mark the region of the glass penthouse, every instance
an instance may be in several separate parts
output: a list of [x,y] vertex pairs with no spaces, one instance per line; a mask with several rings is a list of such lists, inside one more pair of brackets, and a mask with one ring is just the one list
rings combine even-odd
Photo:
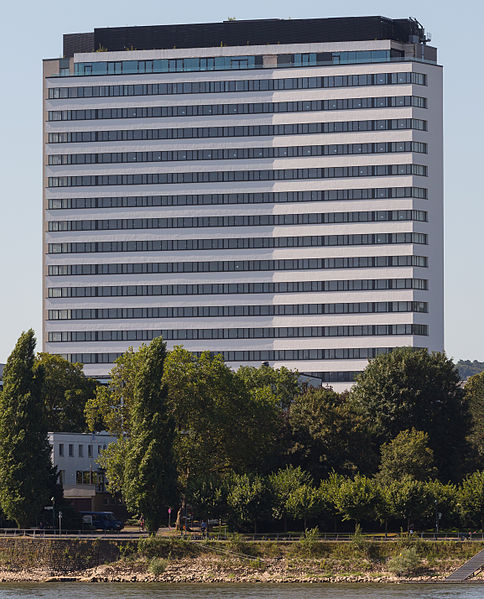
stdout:
[[179,344],[194,352],[220,352],[232,367],[267,363],[317,375],[337,389],[346,388],[371,358],[399,345],[443,349],[443,248],[442,69],[421,25],[414,20],[378,17],[239,21],[216,23],[94,29],[91,33],[65,34],[63,58],[44,60],[43,349],[85,364],[87,375],[106,377],[117,355],[162,334],[169,347]]

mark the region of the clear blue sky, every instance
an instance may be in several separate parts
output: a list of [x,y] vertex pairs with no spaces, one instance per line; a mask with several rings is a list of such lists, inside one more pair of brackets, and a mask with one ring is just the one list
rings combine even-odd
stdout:
[[455,358],[484,360],[484,324],[482,300],[484,283],[480,268],[484,240],[483,227],[484,216],[483,187],[479,182],[484,174],[483,154],[484,56],[484,3],[475,1],[426,0],[399,2],[368,0],[341,0],[331,3],[320,0],[248,0],[237,2],[216,0],[173,2],[150,0],[82,0],[78,2],[27,0],[23,2],[8,0],[2,4],[1,67],[1,142],[0,147],[2,182],[0,198],[0,256],[2,266],[0,284],[0,363],[5,361],[21,331],[33,327],[40,339],[41,329],[41,60],[62,55],[62,33],[89,31],[96,27],[220,21],[230,17],[241,19],[266,18],[298,18],[371,15],[380,15],[396,18],[414,16],[432,33],[432,43],[439,48],[439,60],[445,67],[445,110],[446,300],[446,348],[448,355]]

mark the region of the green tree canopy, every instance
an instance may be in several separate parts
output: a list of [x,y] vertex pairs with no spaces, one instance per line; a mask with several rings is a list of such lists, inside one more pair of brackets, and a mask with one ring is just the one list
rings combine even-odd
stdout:
[[411,524],[416,520],[421,521],[427,519],[434,511],[433,498],[428,487],[424,483],[409,476],[405,476],[399,480],[394,480],[387,484],[387,494],[386,498],[389,503],[390,509],[393,516],[404,521],[408,531]]
[[468,524],[479,525],[484,531],[484,471],[477,471],[465,477],[460,487],[458,496],[461,513],[463,521]]
[[469,407],[471,418],[471,422],[469,438],[472,450],[472,461],[479,467],[484,467],[484,372],[470,376],[465,385],[465,394]]
[[43,373],[41,391],[48,429],[52,431],[75,432],[83,432],[87,428],[84,411],[87,401],[93,397],[97,385],[96,381],[85,376],[82,369],[82,365],[78,363],[74,364],[58,355],[43,353],[38,353],[35,362],[35,369],[42,369]]
[[272,513],[274,518],[284,520],[284,528],[287,529],[287,518],[295,512],[294,505],[294,498],[291,496],[295,490],[304,485],[311,485],[312,481],[310,475],[299,467],[290,465],[277,471],[269,476],[269,481],[272,493]]
[[282,408],[288,408],[297,394],[299,393],[300,387],[298,381],[298,373],[283,367],[277,369],[264,365],[260,366],[262,367],[242,366],[237,370],[237,376],[244,382],[247,389],[259,389],[268,387],[276,398]]
[[230,511],[231,517],[238,526],[246,527],[252,524],[254,532],[257,532],[257,522],[268,517],[270,513],[270,491],[267,479],[259,474],[235,474],[230,480],[230,490],[228,494],[227,501]]
[[203,352],[199,357],[180,347],[176,347],[168,356],[163,380],[168,385],[170,406],[176,423],[175,451],[182,487],[187,486],[189,477],[200,478],[212,473],[256,471],[264,467],[280,438],[281,417],[277,399],[267,386],[248,389],[243,380],[224,363],[222,356]]
[[[353,408],[346,394],[339,394],[328,388],[310,388],[300,395],[296,396],[289,409],[289,423],[292,437],[289,451],[295,464],[301,465],[304,469],[309,471],[317,481],[325,477],[333,470],[342,473],[353,474],[360,470],[364,472],[373,472],[377,462],[376,456],[373,451],[363,419]],[[361,451],[360,447],[365,447],[365,452]]]
[[434,453],[435,461],[441,480],[457,479],[462,475],[463,465],[467,451],[467,446],[465,437],[468,424],[468,411],[459,382],[459,375],[452,361],[442,353],[410,348],[397,348],[387,354],[383,354],[372,360],[358,379],[350,394],[356,409],[366,420],[378,443],[388,442],[402,431],[413,427],[428,433],[430,446]]
[[34,369],[34,353],[36,342],[33,330],[29,330],[21,335],[13,351],[9,357],[3,373],[3,391],[0,397],[0,505],[7,518],[16,522],[19,527],[27,527],[34,524],[43,507],[50,504],[50,498],[56,494],[56,477],[50,456],[51,450],[48,442],[46,421],[41,396],[43,369],[39,368]]
[[106,430],[116,436],[129,433],[131,428],[131,416],[137,375],[145,359],[146,345],[141,345],[136,351],[131,346],[126,352],[116,359],[115,363],[110,373],[110,381],[108,386],[97,386],[94,397],[88,400],[85,406],[85,415],[87,424],[90,431]]
[[337,486],[333,487],[332,500],[336,511],[339,512],[343,520],[350,520],[355,522],[355,527],[362,521],[373,521],[377,519],[380,496],[378,486],[374,480],[365,476],[357,475],[353,478],[342,478]]
[[148,529],[152,532],[156,531],[165,517],[168,507],[176,501],[176,470],[172,450],[174,435],[174,420],[167,408],[167,387],[161,383],[166,355],[166,345],[161,337],[153,339],[143,352],[143,359],[135,379],[133,397],[130,412],[130,434],[125,454],[124,476],[122,493],[128,509],[143,514]]
[[409,476],[417,480],[424,481],[435,477],[437,473],[434,463],[433,452],[428,446],[429,438],[427,433],[413,429],[401,431],[392,441],[381,445],[381,460],[378,474],[378,478],[386,483],[392,480],[398,480],[405,476]]

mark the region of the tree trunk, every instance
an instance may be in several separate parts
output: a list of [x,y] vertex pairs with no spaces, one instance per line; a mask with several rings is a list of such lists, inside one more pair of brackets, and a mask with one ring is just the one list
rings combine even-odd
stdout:
[[186,500],[185,496],[182,496],[182,502],[180,507],[177,513],[177,516],[175,524],[175,530],[178,531],[182,531],[183,529],[183,521],[182,523],[184,513],[186,509]]

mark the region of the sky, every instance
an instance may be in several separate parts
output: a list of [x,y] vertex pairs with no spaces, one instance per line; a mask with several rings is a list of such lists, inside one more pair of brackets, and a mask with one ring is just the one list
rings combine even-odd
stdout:
[[151,0],[82,0],[78,2],[28,0],[13,2],[8,0],[2,4],[2,34],[0,38],[1,116],[0,171],[2,178],[0,197],[0,362],[5,362],[21,331],[33,328],[37,334],[39,351],[41,347],[41,256],[42,156],[41,137],[42,59],[61,56],[63,33],[92,31],[96,27],[105,27],[222,21],[230,17],[241,19],[270,18],[314,18],[379,15],[395,18],[416,17],[432,35],[432,44],[438,47],[439,61],[444,67],[445,205],[445,348],[449,357],[484,361],[484,278],[480,270],[484,245],[484,210],[482,178],[484,71],[483,67],[484,3],[470,0],[458,2],[446,0],[408,0],[404,2],[368,0],[341,0],[332,3],[322,0],[246,0],[242,3],[225,0],[166,2]]

